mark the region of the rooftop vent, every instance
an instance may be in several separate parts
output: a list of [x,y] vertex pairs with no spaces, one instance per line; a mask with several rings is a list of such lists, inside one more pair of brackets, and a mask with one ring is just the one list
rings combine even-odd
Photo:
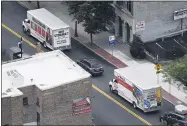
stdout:
[[7,71],[7,75],[10,76],[14,76],[12,77],[16,78],[20,75],[17,70],[9,70],[11,71]]
[[40,84],[40,86],[45,86],[45,84]]
[[11,92],[11,89],[10,88],[5,91],[7,92]]
[[6,93],[2,93],[3,96],[8,94]]

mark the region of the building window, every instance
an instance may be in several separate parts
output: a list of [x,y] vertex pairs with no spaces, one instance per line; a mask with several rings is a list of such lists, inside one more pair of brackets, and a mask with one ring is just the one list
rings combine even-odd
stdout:
[[130,12],[132,12],[132,1],[127,1],[127,10]]
[[40,122],[40,115],[37,111],[37,122]]
[[39,108],[40,107],[39,100],[38,96],[37,98],[36,104]]
[[26,97],[24,98],[23,99],[23,105],[28,105],[28,98]]
[[116,3],[118,6],[119,7],[122,9],[126,9],[127,10],[132,14],[132,1],[116,1]]
[[124,1],[116,1],[116,5],[117,4],[120,6],[122,6]]

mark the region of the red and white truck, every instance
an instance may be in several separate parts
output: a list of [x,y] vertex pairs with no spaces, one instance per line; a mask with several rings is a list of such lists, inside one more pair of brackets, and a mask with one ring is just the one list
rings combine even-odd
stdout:
[[27,12],[27,19],[25,19],[22,23],[22,27],[24,32],[32,36],[42,43],[44,47],[47,47],[53,50],[57,50],[58,49],[63,50],[67,50],[71,49],[71,41],[70,26],[65,23],[62,21],[57,17],[47,10],[43,8],[39,9],[29,10]]
[[150,73],[146,73],[144,72],[144,68],[141,69],[132,67],[126,67],[124,68],[115,69],[114,72],[114,79],[112,79],[109,83],[109,87],[111,91],[122,97],[133,105],[134,108],[138,108],[144,111],[145,112],[155,111],[160,109],[161,107],[162,102],[161,85],[160,87],[158,83],[157,85],[157,77],[156,72],[151,74]]

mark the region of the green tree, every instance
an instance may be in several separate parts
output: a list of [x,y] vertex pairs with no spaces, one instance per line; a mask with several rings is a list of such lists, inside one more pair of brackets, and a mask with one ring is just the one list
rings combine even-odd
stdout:
[[170,79],[171,76],[175,81],[180,81],[186,85],[187,87],[187,57],[183,58],[185,57],[178,59],[170,63],[164,67],[164,73],[165,81],[171,82],[169,81],[171,81],[171,77]]
[[69,8],[68,8],[70,16],[71,15],[73,15],[73,19],[76,20],[83,25],[85,32],[86,32],[91,35],[90,36],[91,43],[92,45],[92,36],[93,34],[97,34],[101,32],[102,31],[106,31],[106,25],[110,25],[112,22],[110,21],[114,21],[115,17],[115,12],[112,6],[111,5],[112,1],[68,1],[70,2],[66,2]]

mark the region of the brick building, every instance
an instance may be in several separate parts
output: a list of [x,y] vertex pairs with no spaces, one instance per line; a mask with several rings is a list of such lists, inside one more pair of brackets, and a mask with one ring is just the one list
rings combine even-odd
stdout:
[[131,42],[133,39],[133,34],[139,35],[142,39],[145,43],[146,42],[154,41],[155,39],[178,34],[187,30],[187,2],[183,1],[159,1],[155,2],[149,1],[114,1],[114,5],[116,14],[115,29],[115,35],[121,37],[123,42]]
[[34,122],[41,125],[92,125],[92,118],[91,105],[88,99],[90,95],[89,90],[91,90],[91,84],[92,86],[90,75],[78,65],[63,53],[57,50],[58,51],[53,51],[34,55],[29,58],[15,61],[7,62],[2,65],[2,125],[22,125],[28,123]]

